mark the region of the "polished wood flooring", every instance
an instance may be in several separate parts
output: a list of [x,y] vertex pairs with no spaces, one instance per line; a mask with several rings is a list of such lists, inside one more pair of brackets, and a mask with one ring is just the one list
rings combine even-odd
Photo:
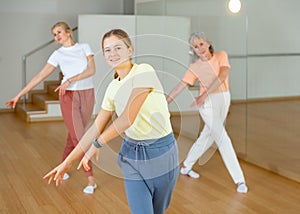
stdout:
[[[33,214],[38,213],[86,213],[125,214],[130,213],[127,203],[123,183],[116,162],[116,156],[120,143],[120,139],[115,140],[102,150],[100,162],[94,166],[94,174],[98,187],[93,195],[86,195],[82,191],[86,184],[86,179],[82,171],[77,171],[75,164],[69,173],[71,177],[60,186],[48,185],[46,181],[42,179],[43,175],[60,162],[66,136],[66,129],[63,122],[44,122],[28,124],[19,119],[14,113],[0,113],[0,120],[0,213],[28,213]],[[249,189],[247,194],[236,193],[236,186],[232,181],[217,151],[204,166],[196,165],[194,169],[201,173],[200,179],[192,179],[186,176],[180,175],[167,214],[245,214],[263,214],[284,213],[295,214],[300,213],[300,183],[293,181],[274,173],[240,160],[240,164],[243,169]],[[180,137],[178,141],[180,155],[180,159],[183,159],[191,144],[191,140]],[[233,132],[233,137],[238,137]],[[231,126],[235,125],[233,120]]]

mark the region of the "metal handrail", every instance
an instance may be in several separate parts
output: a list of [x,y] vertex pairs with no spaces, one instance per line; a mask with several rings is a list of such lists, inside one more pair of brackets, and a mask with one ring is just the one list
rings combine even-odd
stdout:
[[[26,79],[27,74],[27,70],[26,66],[27,62],[27,58],[37,52],[43,49],[51,44],[56,41],[53,39],[43,44],[38,47],[27,53],[22,56],[22,79],[23,89],[26,86],[27,82],[27,77]],[[23,102],[25,105],[26,99],[26,95],[24,95],[23,98]],[[74,27],[72,30],[72,32],[78,30],[78,27]]]

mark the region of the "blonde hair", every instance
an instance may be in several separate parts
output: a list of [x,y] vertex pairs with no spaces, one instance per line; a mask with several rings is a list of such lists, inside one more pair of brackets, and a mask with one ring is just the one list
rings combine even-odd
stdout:
[[[107,37],[108,38],[112,36],[115,36],[123,41],[124,43],[127,47],[127,48],[131,47],[133,50],[133,46],[128,34],[123,30],[121,29],[113,29],[109,31],[104,34],[102,38],[102,51],[104,48],[104,41]],[[116,71],[114,74],[114,77],[115,79],[118,78],[118,75]]]
[[73,37],[72,30],[68,24],[65,22],[61,21],[59,22],[58,22],[51,27],[51,33],[53,32],[54,28],[58,27],[62,27],[61,28],[65,30],[63,31],[70,33],[70,36],[72,40],[74,40]]

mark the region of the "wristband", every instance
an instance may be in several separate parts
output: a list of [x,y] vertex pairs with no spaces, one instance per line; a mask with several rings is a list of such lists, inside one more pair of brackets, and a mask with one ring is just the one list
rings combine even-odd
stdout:
[[98,149],[102,147],[102,146],[99,142],[98,144],[98,140],[97,142],[98,138],[95,138],[93,142],[93,144],[97,149],[98,147]]

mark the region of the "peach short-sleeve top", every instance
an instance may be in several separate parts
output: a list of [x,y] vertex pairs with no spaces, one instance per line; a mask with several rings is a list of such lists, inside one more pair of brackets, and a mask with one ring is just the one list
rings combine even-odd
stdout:
[[[230,65],[228,59],[227,53],[225,51],[221,51],[219,52],[215,52],[210,60],[206,61],[201,61],[203,60],[199,59],[194,63],[190,65],[183,78],[181,80],[190,85],[194,85],[195,81],[199,81],[200,89],[200,94],[205,92],[210,86],[217,77],[219,74],[221,66],[222,67],[226,67],[230,69]],[[228,75],[225,80],[225,81],[220,85],[221,86],[212,93],[217,93],[224,92],[229,90],[229,88]]]

